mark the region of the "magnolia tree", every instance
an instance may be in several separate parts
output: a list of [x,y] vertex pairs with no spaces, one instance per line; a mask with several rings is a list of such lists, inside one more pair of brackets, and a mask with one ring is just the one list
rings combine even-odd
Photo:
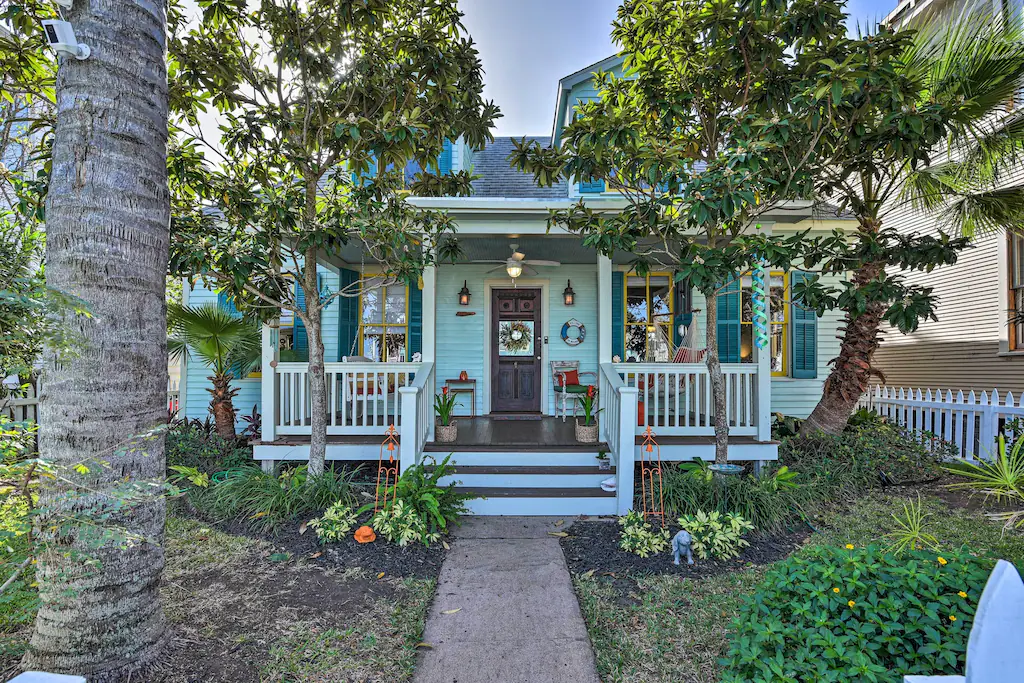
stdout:
[[[817,280],[809,282],[803,294],[807,304],[819,308],[838,307],[845,312],[845,327],[840,331],[841,347],[825,385],[822,397],[801,430],[841,433],[873,373],[872,358],[880,343],[879,327],[885,322],[905,333],[915,330],[922,319],[936,318],[936,301],[930,288],[907,284],[902,273],[953,263],[972,235],[990,230],[1024,230],[1024,187],[1007,181],[1024,145],[1024,113],[1007,109],[1024,75],[1024,36],[1018,15],[998,17],[970,13],[917,35],[883,30],[862,40],[863,51],[851,60],[824,64],[840,83],[852,77],[858,87],[843,94],[824,145],[832,151],[827,163],[818,164],[817,188],[856,216],[857,227],[844,251],[816,256],[820,271],[849,277],[841,291],[825,292]],[[937,234],[908,234],[896,231],[887,218],[895,213],[934,212]]]
[[[325,307],[335,298],[359,296],[361,280],[330,291],[318,288],[316,265],[350,244],[363,249],[364,259],[383,273],[384,283],[415,280],[425,266],[452,253],[452,223],[445,214],[414,210],[405,200],[405,165],[412,159],[422,168],[410,185],[413,193],[459,195],[470,192],[469,172],[440,174],[437,162],[446,142],[461,136],[475,149],[487,143],[498,109],[482,99],[483,73],[475,47],[462,26],[456,0],[316,0],[309,2],[264,0],[258,3],[206,3],[200,18],[173,15],[169,73],[179,125],[170,160],[174,201],[171,272],[204,278],[229,295],[240,308],[261,310],[266,319],[282,309],[294,312],[308,332],[312,439],[308,472],[314,477],[324,472],[328,412],[321,321]],[[222,122],[217,135],[207,136],[199,122],[214,107]]]
[[625,58],[625,75],[598,74],[595,78],[601,98],[581,105],[556,149],[544,149],[535,143],[518,143],[510,158],[513,165],[533,173],[538,183],[549,184],[559,178],[600,179],[629,202],[622,211],[595,210],[582,203],[552,215],[550,221],[584,235],[584,242],[608,255],[619,249],[634,254],[633,268],[642,273],[656,266],[674,269],[676,280],[686,280],[707,298],[707,367],[713,391],[717,463],[727,461],[728,427],[725,390],[717,344],[717,295],[741,274],[766,263],[786,269],[810,247],[826,254],[840,243],[840,238],[811,241],[804,235],[777,237],[759,229],[758,216],[788,200],[812,194],[813,174],[836,102],[853,86],[848,76],[834,90],[823,63],[852,59],[860,44],[847,39],[840,3],[797,2],[710,5],[692,0],[634,0],[621,6],[612,32]]

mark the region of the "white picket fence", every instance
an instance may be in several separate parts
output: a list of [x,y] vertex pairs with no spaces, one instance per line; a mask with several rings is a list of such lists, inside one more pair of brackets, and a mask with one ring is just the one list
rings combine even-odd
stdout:
[[[27,393],[18,397],[0,401],[0,414],[5,414],[14,421],[29,421],[38,422],[39,416],[38,410],[39,394],[41,387],[41,380],[36,380],[35,384],[30,384]],[[181,400],[178,381],[169,377],[167,389],[167,409],[171,417],[178,417],[181,409]]]
[[1024,393],[1017,400],[1011,391],[1002,396],[997,390],[978,394],[974,391],[927,390],[877,385],[862,396],[859,406],[870,410],[907,429],[924,437],[933,436],[955,446],[961,457],[969,460],[990,459],[995,452],[997,435],[1007,430],[1007,423],[1016,419],[1024,419]]

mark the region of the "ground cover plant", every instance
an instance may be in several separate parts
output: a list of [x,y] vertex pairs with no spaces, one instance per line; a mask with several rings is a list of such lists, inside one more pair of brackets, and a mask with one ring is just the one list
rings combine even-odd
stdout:
[[[449,455],[440,463],[430,456],[405,471],[394,485],[378,490],[378,499],[383,502],[376,511],[371,521],[374,530],[391,542],[404,546],[414,542],[429,546],[449,530],[449,524],[457,524],[460,516],[468,512],[465,503],[476,496],[456,491],[457,481],[441,486],[438,481],[452,473]],[[361,511],[377,508],[376,504],[364,506]]]

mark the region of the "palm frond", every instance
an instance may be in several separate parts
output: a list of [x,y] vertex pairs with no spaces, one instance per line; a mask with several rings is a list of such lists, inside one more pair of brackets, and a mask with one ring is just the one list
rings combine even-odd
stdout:
[[[197,307],[188,307],[174,304],[168,307],[168,326],[171,338],[186,344],[193,353],[218,374],[228,374],[237,358],[246,358],[252,355],[253,336],[259,339],[259,329],[253,321],[235,315],[213,303]],[[256,358],[260,357],[257,350]]]
[[1024,186],[1011,187],[968,193],[951,202],[949,208],[943,215],[948,231],[972,238],[996,232],[1019,232],[1024,230]]

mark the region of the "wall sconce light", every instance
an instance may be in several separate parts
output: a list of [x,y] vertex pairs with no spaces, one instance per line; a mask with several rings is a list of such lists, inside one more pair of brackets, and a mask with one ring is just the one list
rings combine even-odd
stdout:
[[471,294],[469,290],[468,291],[467,281],[464,280],[464,284],[463,288],[459,291],[459,305],[468,306],[470,301]]
[[571,286],[571,282],[567,279],[567,286],[563,292],[564,302],[565,306],[573,306],[575,302],[575,293]]

